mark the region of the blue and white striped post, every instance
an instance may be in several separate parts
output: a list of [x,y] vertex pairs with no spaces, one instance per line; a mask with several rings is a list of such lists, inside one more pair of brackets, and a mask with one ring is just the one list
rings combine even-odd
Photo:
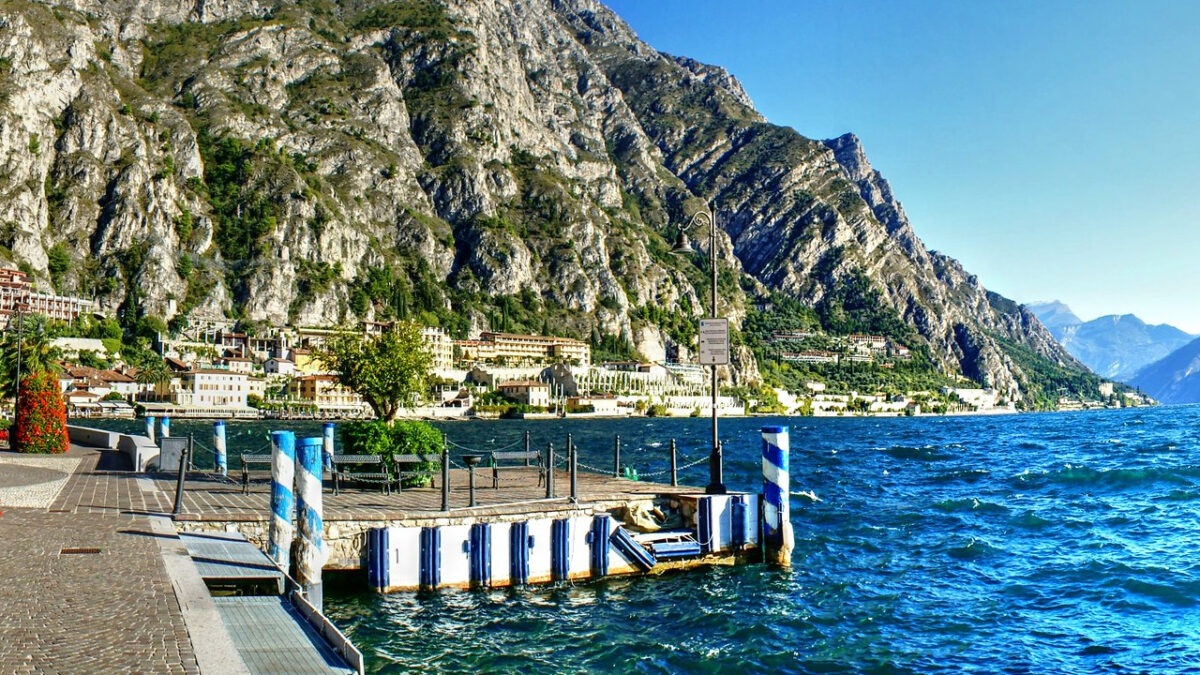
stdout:
[[147,415],[144,419],[145,425],[145,434],[151,442],[155,442],[155,417]]
[[324,441],[323,448],[323,465],[325,469],[332,470],[332,465],[334,453],[334,440],[335,426],[333,422],[328,422],[323,425],[323,437]]
[[791,567],[791,556],[794,545],[794,536],[790,520],[789,492],[790,488],[789,471],[789,427],[771,426],[761,428],[762,438],[763,505],[763,531],[766,551],[765,558],[768,562],[784,567]]
[[168,438],[170,435],[170,418],[164,415],[160,421],[160,438]]
[[322,570],[326,557],[326,552],[323,539],[322,498],[322,460],[325,437],[311,437],[300,440],[296,457],[296,481],[298,489],[297,513],[298,517],[298,541],[296,567],[297,571],[296,578],[309,602],[320,611],[323,605]]
[[215,458],[215,467],[217,472],[222,475],[227,475],[228,466],[227,461],[226,428],[226,423],[223,421],[215,421],[213,424],[213,446]]
[[288,571],[290,562],[290,550],[293,538],[293,517],[295,506],[293,490],[295,466],[295,433],[288,431],[271,431],[272,452],[271,520],[269,530],[269,548],[268,553],[282,570]]

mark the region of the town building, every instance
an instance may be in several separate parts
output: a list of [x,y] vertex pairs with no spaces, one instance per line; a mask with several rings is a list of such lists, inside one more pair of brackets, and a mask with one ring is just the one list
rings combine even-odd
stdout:
[[335,375],[325,374],[315,374],[296,377],[289,382],[287,390],[288,398],[313,405],[318,412],[346,414],[351,413],[357,415],[364,412],[364,401],[357,393],[341,384]]
[[833,352],[822,350],[811,350],[802,352],[788,352],[781,355],[783,360],[802,363],[837,363],[839,359],[839,355]]
[[528,363],[566,363],[574,365],[587,366],[591,361],[591,347],[585,342],[565,337],[509,334],[510,333],[482,332],[479,340],[462,340],[453,342],[453,347],[458,349],[460,360],[483,362],[495,361],[513,364]]
[[453,369],[454,359],[453,342],[441,327],[423,327],[422,332],[422,338],[432,358],[431,368],[436,372],[443,372]]
[[268,374],[281,375],[290,375],[295,374],[296,370],[295,364],[292,360],[284,358],[270,358],[265,361],[263,365],[264,372]]
[[516,401],[533,406],[548,406],[550,402],[550,385],[546,383],[532,380],[518,380],[502,383],[496,386],[496,390],[501,394]]
[[177,405],[199,407],[246,407],[249,390],[248,378],[246,374],[227,370],[209,369],[195,369],[180,374],[177,384],[161,382],[156,388],[159,400],[168,400]]
[[92,300],[38,292],[30,285],[27,274],[18,270],[0,267],[0,316],[6,324],[18,311],[28,314],[40,314],[52,319],[67,321],[72,321],[81,314],[98,311],[98,305]]

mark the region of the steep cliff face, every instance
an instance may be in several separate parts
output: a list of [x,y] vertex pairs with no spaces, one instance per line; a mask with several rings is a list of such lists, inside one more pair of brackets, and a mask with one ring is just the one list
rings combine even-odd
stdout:
[[[923,248],[886,181],[871,167],[856,137],[814,141],[763,120],[738,82],[723,69],[652,50],[607,8],[589,0],[312,1],[286,5],[252,2],[0,2],[0,258],[23,264],[63,291],[94,295],[128,320],[228,314],[248,322],[330,324],[387,314],[410,314],[438,320],[460,333],[489,326],[549,330],[633,345],[646,355],[687,351],[691,318],[705,314],[707,257],[685,259],[668,253],[676,229],[707,202],[718,213],[723,313],[740,318],[755,295],[780,291],[815,305],[849,275],[864,273],[895,312],[915,328],[944,369],[1014,392],[1028,375],[1007,356],[1003,341],[1015,342],[1064,367],[1079,368],[1027,311],[988,292],[953,260]],[[736,373],[743,378],[756,371],[747,351]],[[690,233],[702,249],[708,238]]]

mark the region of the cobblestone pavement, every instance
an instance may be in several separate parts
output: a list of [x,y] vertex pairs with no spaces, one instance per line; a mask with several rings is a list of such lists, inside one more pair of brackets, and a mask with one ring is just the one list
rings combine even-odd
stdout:
[[[160,555],[158,543],[145,518],[76,513],[72,514],[5,508],[0,516],[0,673],[186,673],[199,671],[181,611]],[[70,548],[99,549],[97,554],[61,552]]]
[[51,504],[81,460],[81,456],[63,455],[54,456],[38,455],[24,455],[12,452],[0,452],[0,506],[17,507],[45,508]]
[[[121,460],[110,453],[74,447],[67,454],[52,457],[0,454],[0,673],[185,673],[200,672],[178,599],[165,568],[157,534],[152,532],[141,505],[128,491],[108,493],[110,483],[96,467],[119,465]],[[78,504],[113,503],[116,508],[78,508]],[[71,509],[53,508],[53,504],[73,504]]]

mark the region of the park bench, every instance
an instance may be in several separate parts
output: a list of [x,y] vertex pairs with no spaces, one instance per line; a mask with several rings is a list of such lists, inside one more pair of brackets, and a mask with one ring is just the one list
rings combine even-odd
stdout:
[[375,455],[334,455],[332,460],[333,466],[333,486],[335,495],[339,493],[341,483],[345,481],[363,481],[378,482],[381,486],[381,491],[385,494],[390,494],[390,485],[392,477],[381,456]]
[[[398,490],[402,490],[402,481],[406,476],[422,474],[426,469],[423,465],[427,463],[433,463],[434,477],[441,468],[442,460],[441,455],[400,454],[393,457],[394,475]],[[435,483],[431,481],[430,487],[435,487]]]
[[242,483],[243,494],[248,494],[249,488],[249,471],[251,465],[261,465],[270,470],[272,463],[272,454],[240,454],[241,463]]
[[[538,467],[538,486],[542,485],[546,475],[546,470],[541,453],[535,449],[527,451],[495,451],[490,453],[490,462],[493,474],[493,489],[499,489],[499,471],[506,469],[522,469],[534,466]],[[505,461],[521,461],[523,464],[501,464]]]

